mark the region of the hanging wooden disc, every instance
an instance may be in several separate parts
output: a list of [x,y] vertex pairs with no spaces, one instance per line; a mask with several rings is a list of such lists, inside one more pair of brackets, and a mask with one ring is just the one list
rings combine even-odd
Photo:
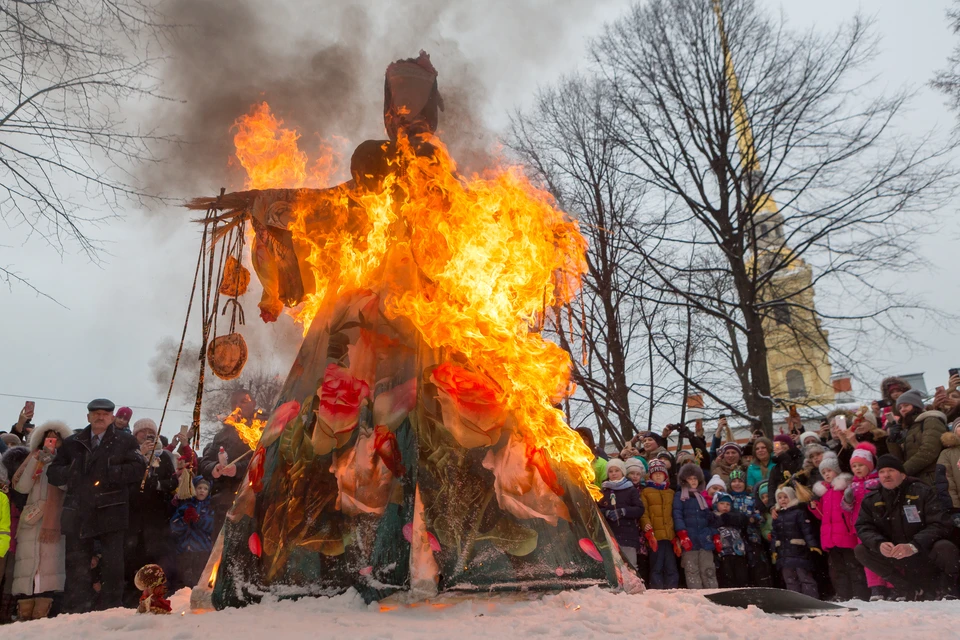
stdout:
[[231,380],[239,377],[245,365],[248,355],[247,347],[245,341],[239,333],[233,333],[214,338],[210,343],[207,350],[207,358],[210,368],[217,377],[224,380]]

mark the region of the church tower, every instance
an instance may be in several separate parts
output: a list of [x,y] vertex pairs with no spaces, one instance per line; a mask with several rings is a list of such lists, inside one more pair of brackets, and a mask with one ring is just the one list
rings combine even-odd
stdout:
[[[812,269],[799,257],[792,256],[786,239],[784,218],[772,197],[758,189],[750,189],[758,196],[748,243],[756,248],[748,259],[755,262],[761,273],[776,262],[776,274],[761,293],[766,313],[763,324],[772,397],[790,403],[816,405],[833,403],[832,370],[829,358],[828,334],[823,328],[815,307]],[[712,0],[717,15],[740,156],[747,175],[761,177],[760,166],[745,105],[734,70],[724,28],[720,0]]]

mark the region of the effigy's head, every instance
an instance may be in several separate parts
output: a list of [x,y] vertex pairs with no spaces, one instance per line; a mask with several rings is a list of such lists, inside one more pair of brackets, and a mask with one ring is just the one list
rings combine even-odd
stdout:
[[385,74],[384,101],[384,122],[386,130],[391,140],[396,141],[401,129],[409,138],[424,133],[435,133],[439,123],[439,112],[444,110],[443,100],[438,89],[436,69],[432,65],[428,54],[421,50],[418,58],[414,58],[399,60],[389,65]]

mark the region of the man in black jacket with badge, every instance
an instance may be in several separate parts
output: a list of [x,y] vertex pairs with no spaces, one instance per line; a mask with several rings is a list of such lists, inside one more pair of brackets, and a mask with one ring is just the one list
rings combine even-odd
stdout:
[[101,577],[100,608],[105,609],[122,606],[124,538],[129,516],[129,491],[142,480],[146,466],[135,438],[114,428],[113,424],[115,403],[105,399],[97,399],[88,404],[88,426],[65,440],[47,471],[50,484],[65,487],[61,524],[61,529],[66,538],[66,579],[63,610],[68,613],[82,613],[92,610],[96,594],[92,588],[91,565],[96,541],[100,543]]
[[863,543],[856,547],[855,555],[862,565],[893,584],[900,598],[911,599],[941,595],[956,596],[958,575],[960,575],[960,550],[948,540],[951,525],[934,490],[919,480],[907,476],[902,462],[895,456],[888,454],[879,457],[877,466],[881,487],[865,496],[855,529]]

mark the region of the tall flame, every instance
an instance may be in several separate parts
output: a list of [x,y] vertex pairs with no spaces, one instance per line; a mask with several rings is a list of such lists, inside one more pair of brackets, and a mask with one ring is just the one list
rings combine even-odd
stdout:
[[[345,190],[304,191],[295,205],[291,232],[313,270],[315,290],[293,314],[307,328],[334,284],[338,291],[370,286],[382,277],[381,267],[388,248],[408,248],[428,287],[412,288],[384,301],[386,315],[411,320],[429,346],[458,353],[501,385],[505,407],[516,417],[518,428],[533,446],[544,449],[554,461],[567,466],[593,492],[592,452],[566,424],[557,404],[571,392],[569,354],[535,330],[546,310],[570,303],[577,293],[586,267],[586,244],[577,223],[556,208],[550,195],[532,185],[518,167],[507,167],[467,179],[458,175],[444,144],[434,137],[435,155],[421,158],[403,138],[398,142],[404,171],[388,177],[380,192],[362,194]],[[265,103],[237,122],[237,157],[248,172],[250,188],[304,186],[307,156],[298,149],[296,131],[284,129]],[[323,208],[335,219],[321,230],[309,225],[307,214]],[[360,221],[347,218],[348,202],[363,212]]]
[[239,409],[236,409],[227,417],[222,422],[233,426],[241,440],[252,450],[257,446],[267,421],[255,418],[249,421],[244,420],[240,414]]

